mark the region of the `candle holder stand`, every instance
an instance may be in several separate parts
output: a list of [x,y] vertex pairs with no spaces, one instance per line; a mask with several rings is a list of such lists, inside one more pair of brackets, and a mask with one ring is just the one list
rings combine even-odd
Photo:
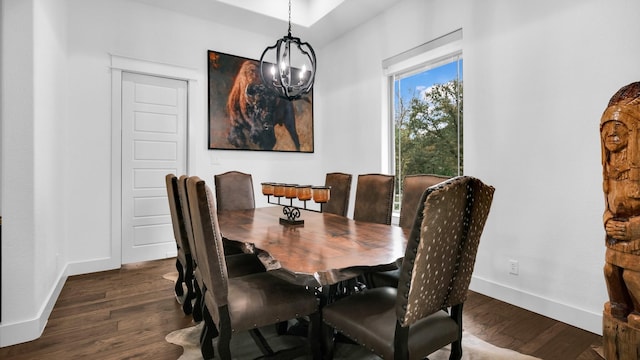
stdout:
[[293,205],[293,198],[288,198],[290,204],[282,204],[281,201],[282,197],[274,197],[279,201],[275,202],[271,200],[271,195],[267,195],[268,203],[270,204],[283,206],[283,213],[286,217],[285,218],[281,217],[279,220],[280,224],[289,225],[304,225],[304,220],[298,218],[301,216],[301,209],[304,210],[316,212],[321,212],[321,210],[311,209],[313,208],[307,208],[306,200],[302,201],[303,205],[302,207],[296,206]]
[[[290,184],[262,183],[262,189],[263,195],[267,196],[267,200],[269,204],[278,205],[283,206],[283,213],[284,217],[279,217],[279,223],[283,225],[294,226],[304,226],[304,220],[300,218],[302,210],[317,212],[322,213],[321,203],[325,203],[329,200],[330,192],[330,187],[323,186],[315,187],[308,185],[303,186]],[[320,210],[307,207],[307,201],[312,200],[320,205]],[[303,205],[299,206],[294,205],[294,198]],[[288,201],[288,204],[282,202],[283,198]],[[271,198],[274,197],[277,202]]]

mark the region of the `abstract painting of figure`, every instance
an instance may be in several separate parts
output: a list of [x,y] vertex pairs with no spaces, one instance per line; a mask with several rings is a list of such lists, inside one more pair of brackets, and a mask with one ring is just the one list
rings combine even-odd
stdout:
[[290,101],[279,97],[262,84],[258,61],[208,50],[209,136],[209,149],[262,150],[272,151],[313,152],[313,113],[312,92],[298,100]]

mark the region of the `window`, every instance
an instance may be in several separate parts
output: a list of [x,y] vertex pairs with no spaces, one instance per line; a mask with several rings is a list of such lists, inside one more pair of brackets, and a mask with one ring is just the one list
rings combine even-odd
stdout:
[[456,176],[463,173],[462,125],[463,109],[462,53],[458,44],[450,45],[458,41],[448,41],[447,45],[424,51],[408,60],[398,61],[394,64],[386,67],[389,85],[390,125],[392,132],[393,144],[389,160],[396,177],[396,197],[393,210],[399,211],[402,193],[402,181],[406,175],[417,174],[434,174],[450,176]]

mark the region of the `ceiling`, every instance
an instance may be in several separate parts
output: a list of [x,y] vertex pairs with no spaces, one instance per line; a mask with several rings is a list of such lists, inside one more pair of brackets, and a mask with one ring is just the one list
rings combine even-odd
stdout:
[[[372,18],[403,0],[292,0],[291,9],[292,35],[310,43],[316,48],[322,46]],[[246,30],[270,35],[277,39],[287,34],[288,26],[288,0],[136,0],[135,1],[159,7],[235,27],[241,27]]]

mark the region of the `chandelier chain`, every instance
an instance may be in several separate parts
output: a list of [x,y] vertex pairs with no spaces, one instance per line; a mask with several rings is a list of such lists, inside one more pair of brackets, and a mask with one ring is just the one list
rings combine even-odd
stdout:
[[290,38],[291,34],[291,0],[289,0],[288,7],[288,35]]

